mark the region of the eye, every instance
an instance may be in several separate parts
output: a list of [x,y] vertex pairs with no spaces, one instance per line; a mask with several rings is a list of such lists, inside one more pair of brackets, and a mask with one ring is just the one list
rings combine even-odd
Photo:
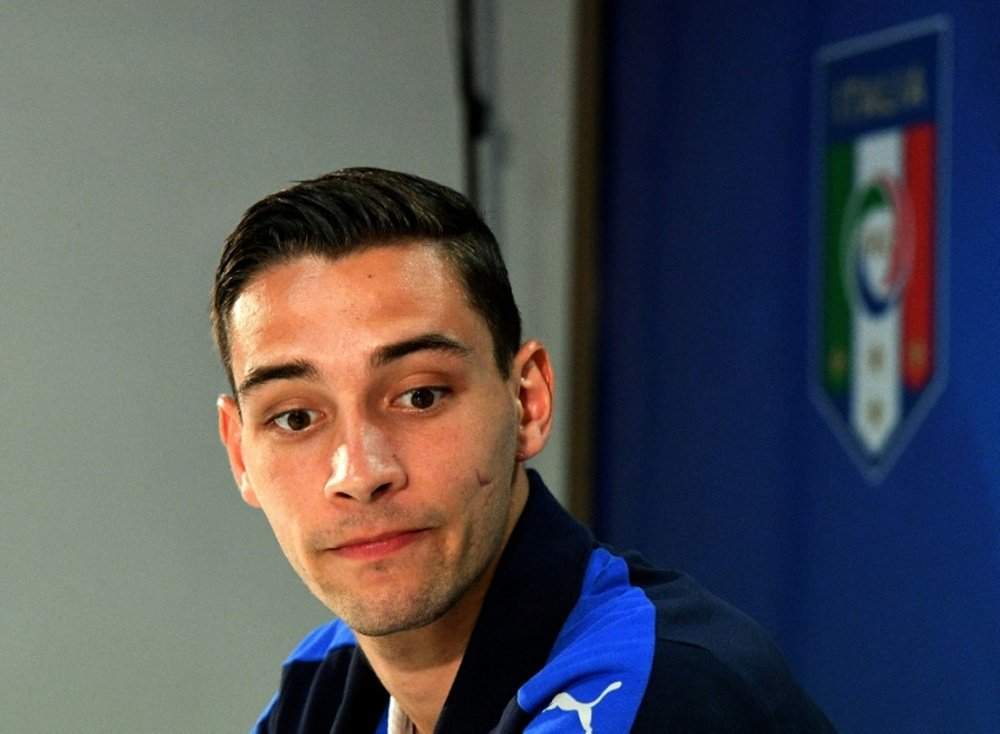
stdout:
[[440,401],[443,396],[449,392],[448,388],[438,387],[420,387],[403,393],[397,400],[405,407],[421,411],[428,410]]
[[279,414],[271,419],[269,422],[274,424],[284,431],[295,432],[299,432],[305,430],[314,424],[320,415],[319,411],[307,409],[295,409]]

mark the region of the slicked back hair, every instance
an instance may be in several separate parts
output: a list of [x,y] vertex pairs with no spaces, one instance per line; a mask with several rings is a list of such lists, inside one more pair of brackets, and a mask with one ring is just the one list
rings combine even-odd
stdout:
[[492,336],[495,362],[501,375],[508,376],[513,358],[520,346],[521,330],[520,316],[511,291],[508,275],[497,241],[473,205],[465,197],[445,186],[408,174],[373,168],[349,168],[309,180],[268,196],[250,207],[225,243],[213,285],[211,314],[215,341],[230,383],[235,388],[229,339],[229,319],[236,300],[254,277],[271,267],[305,256],[318,256],[332,260],[373,247],[417,241],[434,249],[452,269],[463,287],[469,306],[483,318]]

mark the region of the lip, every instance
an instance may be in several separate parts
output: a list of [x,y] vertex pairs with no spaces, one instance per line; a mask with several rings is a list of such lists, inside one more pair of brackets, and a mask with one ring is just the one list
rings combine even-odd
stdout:
[[423,528],[418,529],[390,531],[369,536],[354,538],[340,545],[330,548],[331,552],[342,558],[367,561],[382,559],[392,555],[420,539],[427,530]]

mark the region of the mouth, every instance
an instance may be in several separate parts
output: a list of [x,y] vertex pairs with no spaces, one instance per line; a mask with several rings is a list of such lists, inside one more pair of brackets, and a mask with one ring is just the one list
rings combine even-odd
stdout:
[[428,530],[421,528],[413,530],[392,531],[375,535],[355,538],[337,546],[330,548],[330,552],[340,557],[347,559],[365,561],[378,560],[392,555],[420,539]]

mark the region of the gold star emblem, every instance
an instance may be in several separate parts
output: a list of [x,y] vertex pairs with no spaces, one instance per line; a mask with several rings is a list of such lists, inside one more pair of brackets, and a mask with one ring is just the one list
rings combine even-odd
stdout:
[[869,346],[866,357],[866,361],[869,371],[876,373],[881,372],[885,365],[886,359],[885,349],[883,345],[879,344]]
[[829,377],[834,380],[839,380],[846,374],[847,366],[847,356],[845,350],[841,349],[833,349],[829,354],[827,367]]
[[870,426],[874,429],[879,428],[883,423],[885,415],[885,407],[883,401],[878,399],[873,399],[868,402],[866,406],[866,418]]
[[908,349],[907,356],[910,366],[913,370],[921,371],[926,368],[929,358],[928,350],[926,342],[922,341],[918,341],[911,344]]

